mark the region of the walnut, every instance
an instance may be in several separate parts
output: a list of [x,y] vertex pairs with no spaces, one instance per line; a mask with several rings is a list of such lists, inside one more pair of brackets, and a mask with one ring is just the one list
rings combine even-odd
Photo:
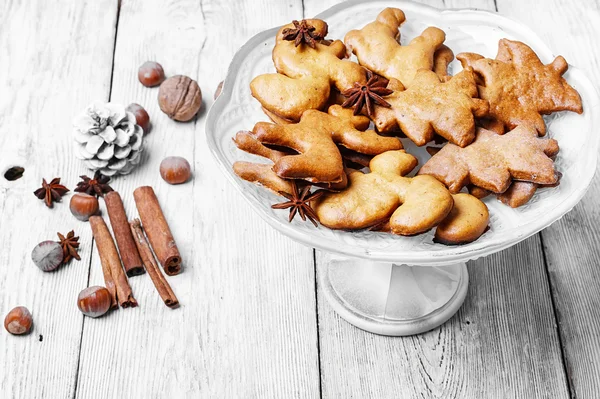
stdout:
[[201,91],[196,81],[186,76],[178,75],[169,78],[163,82],[160,86],[158,98],[159,105],[162,111],[168,115],[172,119],[184,122],[193,119],[201,107],[202,101]]

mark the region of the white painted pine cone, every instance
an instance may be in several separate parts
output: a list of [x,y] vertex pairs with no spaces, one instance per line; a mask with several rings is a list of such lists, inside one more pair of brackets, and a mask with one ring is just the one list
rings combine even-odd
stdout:
[[76,157],[83,160],[86,166],[94,171],[99,170],[106,176],[112,176],[116,174],[128,174],[137,166],[141,159],[143,139],[143,130],[136,122],[135,116],[121,105],[112,103],[93,103],[87,109],[76,117],[73,122],[74,126],[75,152]]

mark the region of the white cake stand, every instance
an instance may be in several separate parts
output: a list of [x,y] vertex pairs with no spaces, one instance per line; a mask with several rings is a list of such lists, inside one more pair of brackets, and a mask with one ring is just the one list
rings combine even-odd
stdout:
[[[561,148],[556,164],[563,175],[560,186],[538,191],[529,204],[517,209],[512,209],[491,198],[485,200],[490,210],[490,230],[474,243],[458,246],[449,246],[433,243],[431,233],[410,237],[400,237],[382,233],[334,231],[299,221],[287,222],[287,213],[272,210],[270,205],[281,200],[266,190],[241,180],[233,173],[232,164],[238,160],[267,161],[238,151],[231,140],[237,131],[250,129],[257,121],[268,120],[250,94],[249,83],[258,74],[274,71],[271,56],[277,27],[254,36],[238,51],[230,65],[221,95],[210,110],[206,122],[207,142],[222,171],[258,214],[273,227],[296,241],[326,251],[318,270],[320,285],[331,306],[345,319],[360,328],[374,333],[388,335],[407,335],[420,333],[439,326],[456,313],[466,296],[468,284],[467,261],[491,254],[514,245],[550,225],[571,210],[583,197],[594,175],[600,135],[596,131],[600,125],[600,99],[590,80],[578,69],[571,66],[565,77],[581,94],[585,111],[583,115],[559,113],[548,119],[549,135],[558,140]],[[407,21],[401,28],[403,44],[417,35],[427,26],[439,26],[447,32],[446,44],[457,54],[466,51],[475,52],[492,58],[496,55],[498,39],[505,37],[522,41],[531,46],[546,64],[554,58],[548,47],[528,28],[497,14],[475,10],[439,10],[420,4],[402,0],[368,1],[346,1],[317,16],[329,23],[329,38],[342,39],[349,30],[362,27],[371,21],[386,7],[398,7],[406,13]],[[419,159],[421,166],[428,157],[424,150],[403,139],[404,148]],[[454,62],[450,69],[460,70],[460,66]]]

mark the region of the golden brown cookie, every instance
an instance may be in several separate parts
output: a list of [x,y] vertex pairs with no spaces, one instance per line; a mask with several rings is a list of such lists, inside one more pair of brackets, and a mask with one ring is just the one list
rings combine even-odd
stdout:
[[454,53],[450,48],[445,45],[441,45],[436,51],[434,55],[433,71],[440,77],[443,82],[450,78],[448,71],[448,67],[450,63],[454,60]]
[[475,117],[481,117],[486,115],[488,111],[488,105],[486,101],[477,98],[477,88],[472,70],[467,68],[443,83],[435,72],[423,69],[418,71],[410,87],[405,91],[398,90],[397,81],[391,80],[387,87],[392,87],[396,90],[384,99],[392,106],[388,108],[376,106],[373,120],[378,131],[383,132],[393,131],[397,126],[416,144],[420,146],[424,145],[434,138],[434,132],[451,142],[462,147],[471,143],[475,137]]
[[514,181],[507,190],[503,193],[497,194],[497,198],[503,203],[513,208],[519,207],[525,204],[533,197],[539,186],[538,184],[529,182],[518,181]]
[[[509,187],[505,192],[496,195],[497,198],[503,203],[513,208],[517,208],[522,206],[529,202],[539,188],[555,187],[560,183],[561,173],[557,172],[558,176],[558,180],[556,183],[547,185],[541,185],[534,183],[522,181],[513,181]],[[469,193],[480,199],[492,194],[492,192],[476,186],[470,185],[468,186]]]
[[[277,73],[266,74],[260,75],[253,79],[250,85],[252,94],[269,113],[285,120],[298,121],[305,110],[312,109],[323,109],[330,96],[330,89],[333,84],[339,91],[347,90],[356,82],[366,82],[366,71],[356,63],[344,59],[346,55],[346,48],[342,42],[338,40],[329,43],[316,40],[313,49],[308,43],[302,42],[297,46],[294,36],[286,40],[289,35],[289,29],[296,29],[292,23],[282,27],[277,33],[276,44],[273,50],[273,59]],[[311,33],[317,37],[324,37],[327,33],[327,25],[323,20],[311,19],[302,22],[315,29]]]
[[[292,186],[290,181],[280,178],[273,170],[273,165],[260,164],[240,161],[234,163],[234,172],[240,177],[245,180],[265,187],[276,193],[283,192],[291,194]],[[266,147],[255,138],[250,131],[239,131],[236,135],[233,140],[237,147],[243,151],[269,159],[274,163],[283,157],[292,155],[296,152],[291,151],[285,152]],[[343,173],[339,182],[312,183],[319,187],[334,191],[339,191],[344,189],[347,185],[348,180],[346,174]]]
[[355,151],[349,150],[343,147],[339,147],[342,157],[346,163],[347,166],[354,169],[360,169],[365,167],[369,167],[370,162],[374,156],[362,154]]
[[[406,87],[410,87],[413,79],[419,69],[433,70],[434,62],[434,54],[442,45],[445,39],[445,33],[440,29],[433,27],[426,28],[420,36],[415,37],[407,46],[401,46],[398,41],[399,37],[399,27],[405,20],[405,15],[400,9],[392,8],[385,8],[377,17],[375,21],[370,23],[361,29],[348,32],[344,40],[349,49],[357,56],[359,64],[388,79],[397,79]],[[447,57],[448,53],[444,51],[442,57]]]
[[292,189],[292,185],[291,181],[280,178],[272,169],[272,165],[255,163],[243,161],[236,161],[233,166],[234,173],[244,180],[264,187],[276,194],[282,192],[291,193]]
[[541,135],[545,134],[546,128],[542,115],[558,111],[567,110],[579,113],[583,112],[581,99],[577,91],[567,83],[562,76],[568,69],[568,64],[562,56],[557,56],[551,64],[544,65],[532,49],[524,43],[501,38],[496,59],[492,60],[473,53],[461,53],[457,57],[464,67],[468,66],[473,68],[483,79],[483,86],[479,87],[481,98],[488,100],[490,104],[490,116],[503,124],[508,131],[522,124],[529,124]]
[[486,205],[474,196],[464,193],[453,194],[454,205],[449,215],[437,226],[434,238],[436,242],[450,245],[465,244],[476,240],[486,231],[489,221],[489,213]]
[[[505,192],[496,195],[497,198],[503,203],[513,208],[516,208],[524,205],[533,197],[539,185],[535,183],[520,181],[513,181],[509,187]],[[504,134],[504,127],[503,123],[491,118],[484,118],[477,121],[478,125],[497,134]],[[492,194],[491,191],[472,185],[468,185],[467,188],[469,193],[480,199]],[[556,173],[560,176],[560,172]]]
[[478,127],[475,141],[470,145],[464,148],[448,143],[426,163],[419,171],[419,175],[432,175],[447,186],[452,193],[458,193],[465,185],[472,184],[496,193],[502,193],[506,191],[513,180],[519,180],[542,184],[555,184],[558,180],[558,175],[555,170],[552,158],[558,153],[558,143],[553,139],[539,139],[534,128],[523,125],[503,135],[499,135],[495,133]]
[[373,130],[361,131],[356,128],[365,128],[367,117],[352,115],[350,110],[344,110],[338,105],[334,105],[329,110],[330,114],[314,110],[308,110],[303,114],[299,123],[284,125],[260,122],[255,125],[252,134],[260,143],[267,145],[274,145],[293,149],[297,154],[284,156],[276,160],[273,169],[278,176],[283,178],[304,179],[314,183],[335,183],[341,181],[344,173],[342,159],[336,144],[340,145],[363,154],[376,155],[389,150],[402,149],[401,143],[397,138],[380,136]]
[[313,204],[321,224],[329,228],[352,230],[369,228],[389,220],[389,226],[393,233],[403,235],[412,235],[424,232],[439,224],[451,211],[453,204],[452,196],[446,188],[435,179],[429,176],[405,177],[417,164],[417,159],[403,151],[388,151],[373,158],[370,164],[371,173],[366,174],[354,170],[349,172],[349,184],[347,189],[339,193],[327,193]]
[[[452,210],[448,215],[436,228],[434,237],[434,241],[441,244],[450,245],[456,245],[469,243],[476,240],[487,231],[489,220],[489,212],[486,205],[477,198],[471,195],[463,193],[452,194],[454,202]],[[390,223],[387,221],[370,228],[370,230],[391,233]]]

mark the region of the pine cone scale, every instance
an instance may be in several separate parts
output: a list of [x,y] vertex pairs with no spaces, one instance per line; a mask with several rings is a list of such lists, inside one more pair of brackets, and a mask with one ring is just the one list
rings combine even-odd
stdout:
[[93,104],[75,118],[73,122],[74,126],[75,154],[77,158],[81,159],[88,168],[98,171],[107,176],[130,173],[140,161],[143,148],[143,130],[136,122],[135,116],[122,105],[111,103]]

